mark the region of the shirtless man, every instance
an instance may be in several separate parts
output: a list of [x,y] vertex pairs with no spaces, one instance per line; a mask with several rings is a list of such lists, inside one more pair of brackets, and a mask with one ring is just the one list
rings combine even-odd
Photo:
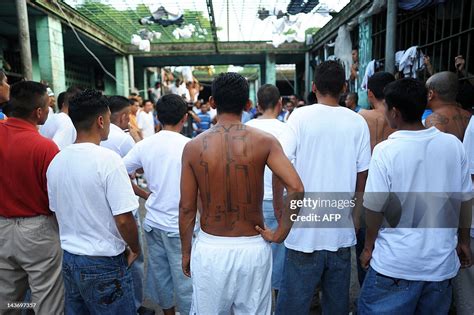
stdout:
[[370,134],[371,150],[372,151],[376,145],[382,141],[387,139],[389,135],[395,131],[395,130],[389,127],[384,115],[385,110],[384,103],[384,96],[383,91],[386,85],[396,80],[391,73],[385,72],[378,72],[368,79],[368,100],[372,110],[361,110],[359,113],[367,122]]
[[472,115],[469,111],[465,110],[456,102],[456,98],[459,84],[457,75],[454,73],[446,71],[437,73],[429,78],[426,84],[428,91],[428,107],[432,109],[433,113],[426,118],[425,125],[427,127],[435,127],[441,131],[455,135],[459,139],[463,141],[464,135]]
[[[271,264],[272,256],[269,242],[283,242],[290,230],[291,226],[289,206],[283,209],[278,228],[274,231],[264,228],[262,211],[264,170],[266,164],[287,189],[289,202],[302,197],[303,185],[293,166],[285,155],[277,139],[269,134],[240,123],[242,111],[249,106],[249,86],[245,78],[235,73],[226,73],[218,76],[213,82],[210,105],[218,111],[218,122],[214,127],[187,143],[184,149],[182,163],[180,213],[179,222],[182,247],[183,272],[188,276],[192,276],[193,286],[193,297],[192,314],[271,314]],[[200,217],[201,230],[191,252],[192,239],[196,217],[198,190],[202,206]],[[300,209],[292,209],[295,213]]]

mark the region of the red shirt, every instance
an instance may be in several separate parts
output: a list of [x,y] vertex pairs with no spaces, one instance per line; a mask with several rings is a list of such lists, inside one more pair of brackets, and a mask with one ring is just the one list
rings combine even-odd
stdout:
[[41,215],[51,215],[48,199],[46,177],[46,172],[50,163],[59,150],[56,144],[52,141],[40,135],[35,126],[32,125],[24,120],[10,117],[6,122],[0,124],[0,216],[9,218],[16,217],[31,217]]

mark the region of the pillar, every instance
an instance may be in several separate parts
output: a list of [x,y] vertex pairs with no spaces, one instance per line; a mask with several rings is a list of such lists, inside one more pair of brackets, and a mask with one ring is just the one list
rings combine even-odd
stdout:
[[33,74],[32,61],[30,40],[29,25],[28,17],[27,6],[26,0],[16,0],[16,4],[18,24],[18,31],[20,50],[20,55],[22,67],[22,76],[28,80],[32,80]]
[[65,74],[64,53],[62,27],[61,22],[56,18],[49,16],[44,16],[36,18],[36,32],[38,51],[38,61],[41,80],[47,81],[56,95],[66,90]]
[[305,79],[305,63],[299,63],[295,65],[294,88],[294,93],[297,95],[301,95],[299,96],[304,97],[307,95],[308,91],[303,84],[303,80]]
[[129,79],[129,85],[131,89],[134,89],[135,87],[134,68],[134,58],[132,54],[128,55],[128,61]]
[[249,81],[249,98],[252,102],[254,107],[257,107],[256,87],[256,82],[254,81]]
[[359,24],[359,63],[358,78],[357,82],[359,86],[357,87],[358,93],[359,105],[363,108],[368,108],[370,107],[368,103],[367,91],[361,89],[360,85],[363,80],[365,73],[366,68],[368,64],[372,59],[372,19],[373,18],[369,17]]
[[305,74],[304,72],[305,89],[305,93],[306,95],[310,92],[312,91],[313,73],[313,70],[310,63],[312,56],[311,52],[306,52],[305,55],[305,62],[304,66]]
[[276,85],[276,71],[275,54],[266,54],[265,63],[265,83],[267,84],[271,84]]
[[124,56],[116,56],[115,59],[115,76],[117,81],[116,84],[116,95],[121,95],[126,97],[128,96],[130,91],[129,86],[129,73],[128,69],[127,58]]
[[395,61],[396,36],[397,20],[397,12],[398,0],[387,0],[387,7],[386,39],[385,54],[385,71],[387,72],[394,73]]

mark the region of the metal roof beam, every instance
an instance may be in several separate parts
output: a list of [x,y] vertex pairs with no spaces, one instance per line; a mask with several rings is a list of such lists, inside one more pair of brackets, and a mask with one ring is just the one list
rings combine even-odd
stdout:
[[212,34],[214,42],[215,50],[216,53],[219,53],[218,39],[217,34],[217,29],[215,21],[215,17],[214,12],[212,0],[206,0],[207,7],[209,18],[210,21]]

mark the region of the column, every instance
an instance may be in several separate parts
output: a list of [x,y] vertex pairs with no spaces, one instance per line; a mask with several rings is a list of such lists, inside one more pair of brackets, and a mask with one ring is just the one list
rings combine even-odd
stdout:
[[265,83],[267,84],[271,84],[276,85],[276,71],[275,54],[266,54],[265,63]]
[[116,84],[116,93],[117,95],[121,95],[126,97],[128,96],[130,91],[129,86],[129,74],[128,69],[127,58],[124,56],[116,56],[115,59],[115,76],[117,81]]
[[38,60],[41,80],[47,81],[56,95],[66,90],[63,39],[62,26],[59,20],[50,16],[43,16],[36,19],[36,33],[38,48]]

